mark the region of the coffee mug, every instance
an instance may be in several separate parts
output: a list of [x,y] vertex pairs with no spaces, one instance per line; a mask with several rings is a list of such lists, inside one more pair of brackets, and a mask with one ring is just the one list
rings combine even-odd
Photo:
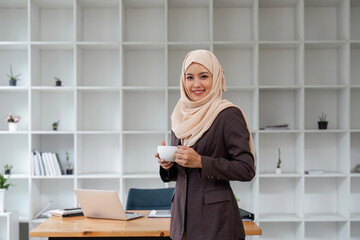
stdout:
[[177,146],[159,146],[157,147],[157,151],[159,154],[160,158],[166,160],[164,161],[174,162],[175,160],[175,153],[178,148]]

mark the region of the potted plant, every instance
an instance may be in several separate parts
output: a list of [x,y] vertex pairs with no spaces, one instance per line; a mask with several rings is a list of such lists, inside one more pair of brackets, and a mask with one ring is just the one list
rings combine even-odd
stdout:
[[53,78],[56,80],[55,84],[56,82],[56,86],[61,86],[62,82],[59,78],[55,77]]
[[281,160],[280,156],[281,152],[279,147],[278,150],[278,160],[276,169],[275,173],[276,171],[276,174],[281,174]]
[[7,189],[11,186],[13,186],[13,185],[6,182],[10,179],[10,174],[7,179],[0,172],[0,213],[2,213],[4,212],[5,198],[5,194]]
[[53,122],[52,127],[54,131],[56,131],[59,125],[59,122],[61,121],[55,121],[57,122]]
[[11,173],[11,169],[14,167],[11,165],[6,164],[5,166],[4,164],[4,170],[5,174],[10,175]]
[[5,119],[5,120],[8,124],[10,133],[11,132],[15,132],[17,129],[17,124],[21,118],[20,116],[14,116],[11,114],[9,114]]
[[326,121],[326,117],[327,115],[322,112],[322,114],[319,118],[318,124],[318,128],[321,130],[322,129],[327,129],[328,123],[328,121]]
[[66,174],[68,175],[72,175],[73,173],[73,169],[71,163],[70,164],[69,154],[70,153],[66,152]]
[[10,65],[10,76],[9,74],[5,74],[10,78],[9,81],[9,85],[12,86],[16,86],[18,80],[20,80],[18,77],[22,74],[16,74],[18,75],[14,76],[12,70],[12,65]]

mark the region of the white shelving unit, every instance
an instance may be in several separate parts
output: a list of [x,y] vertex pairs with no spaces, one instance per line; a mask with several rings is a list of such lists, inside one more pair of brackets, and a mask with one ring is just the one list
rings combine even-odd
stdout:
[[18,214],[15,210],[14,212],[10,212],[0,213],[0,238],[6,240],[18,240],[19,238],[19,218]]
[[[147,188],[170,187],[176,183],[163,184],[158,175],[158,165],[154,156],[156,149],[162,139],[170,143],[170,115],[180,96],[179,83],[182,61],[188,51],[201,48],[213,51],[224,67],[228,90],[223,97],[242,107],[247,116],[254,139],[258,161],[257,175],[251,183],[232,182],[233,189],[240,199],[239,206],[255,213],[257,222],[263,229],[262,239],[326,240],[331,239],[360,240],[360,234],[360,174],[352,171],[360,162],[360,114],[358,108],[360,101],[360,0],[354,0],[153,0],[65,0],[61,1],[39,0],[0,0],[0,100],[0,116],[10,113],[22,116],[17,132],[9,132],[5,122],[0,120],[0,165],[13,164],[12,182],[16,185],[9,190],[7,207],[19,210],[21,222],[29,223],[31,229],[44,220],[32,218],[48,203],[52,202],[51,208],[75,206],[74,188],[116,189],[125,205],[129,187]],[[32,175],[31,152],[36,150],[57,153],[65,166],[65,153],[69,151],[75,174],[55,177],[41,177]],[[15,74],[22,73],[17,87],[9,87],[7,76],[11,64]],[[329,121],[328,130],[317,130],[317,120],[323,111]],[[281,147],[282,175],[275,174],[277,147]],[[289,130],[263,130],[267,125],[289,123]],[[324,169],[325,175],[305,175],[304,170]],[[55,87],[54,76],[62,79],[63,87]],[[61,121],[58,131],[52,131],[51,123]]]

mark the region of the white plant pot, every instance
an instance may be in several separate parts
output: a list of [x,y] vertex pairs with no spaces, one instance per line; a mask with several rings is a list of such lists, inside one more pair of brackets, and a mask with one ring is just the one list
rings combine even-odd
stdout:
[[276,168],[275,174],[276,173],[277,174],[281,174],[281,168]]
[[5,196],[6,190],[4,189],[0,189],[0,213],[4,213],[5,209]]
[[17,130],[17,123],[11,122],[8,123],[9,129],[9,131],[12,132],[16,132]]

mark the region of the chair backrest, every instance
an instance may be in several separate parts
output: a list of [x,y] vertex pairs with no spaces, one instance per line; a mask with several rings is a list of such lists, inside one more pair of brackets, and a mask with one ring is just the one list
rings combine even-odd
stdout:
[[126,207],[126,210],[171,210],[171,199],[175,188],[148,189],[138,189],[132,188],[129,189]]

